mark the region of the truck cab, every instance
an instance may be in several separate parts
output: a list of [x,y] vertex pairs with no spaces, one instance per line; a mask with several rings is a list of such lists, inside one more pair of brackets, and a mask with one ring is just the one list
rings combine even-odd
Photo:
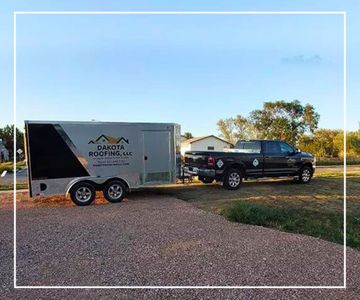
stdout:
[[295,177],[300,183],[309,183],[315,171],[315,157],[308,153],[302,152],[284,141],[276,140],[241,140],[236,143],[235,148],[220,152],[210,151],[185,152],[185,172],[198,176],[201,181],[205,183],[209,183],[215,180],[223,183],[223,186],[229,189],[236,189],[240,187],[242,180],[250,178],[275,177]]

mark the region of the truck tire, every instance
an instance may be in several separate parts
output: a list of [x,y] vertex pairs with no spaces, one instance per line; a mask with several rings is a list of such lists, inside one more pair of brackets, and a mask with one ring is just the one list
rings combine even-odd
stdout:
[[214,180],[213,178],[205,177],[198,177],[198,178],[201,182],[205,184],[209,184],[213,182]]
[[299,175],[299,177],[298,182],[301,183],[305,184],[310,182],[312,177],[312,173],[313,173],[310,167],[309,166],[305,166],[300,170]]
[[117,203],[122,201],[126,194],[126,188],[124,184],[119,180],[114,180],[109,182],[104,186],[103,190],[103,194],[104,196],[109,202],[113,203]]
[[223,181],[223,185],[226,189],[231,190],[236,190],[239,188],[242,181],[242,178],[241,171],[237,169],[229,169],[224,177]]
[[72,200],[76,205],[81,206],[86,206],[91,204],[95,198],[96,194],[95,188],[92,184],[85,182],[81,182],[76,184],[71,188],[70,192],[70,196]]

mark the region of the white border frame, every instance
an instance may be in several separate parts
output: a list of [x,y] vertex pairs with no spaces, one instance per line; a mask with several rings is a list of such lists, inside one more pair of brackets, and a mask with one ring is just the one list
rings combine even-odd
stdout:
[[[343,176],[344,188],[343,194],[344,200],[343,207],[344,233],[343,267],[344,269],[343,286],[248,286],[18,286],[16,280],[16,252],[16,158],[16,154],[14,157],[14,247],[14,255],[13,259],[14,263],[14,289],[346,289],[346,194],[346,116],[347,94],[346,90],[347,86],[347,16],[345,11],[250,11],[225,11],[221,12],[209,11],[123,11],[105,11],[101,12],[89,11],[40,11],[36,12],[28,11],[15,11],[13,14],[13,105],[13,116],[14,128],[16,128],[16,19],[17,15],[55,15],[53,14],[70,15],[343,15],[343,55],[343,107],[344,153],[344,178]],[[14,129],[14,154],[16,149],[16,132]]]

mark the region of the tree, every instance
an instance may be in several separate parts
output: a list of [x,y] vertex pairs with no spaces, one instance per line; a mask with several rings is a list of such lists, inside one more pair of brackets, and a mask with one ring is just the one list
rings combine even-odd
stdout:
[[[347,132],[346,141],[346,148],[347,156],[349,159],[354,158],[360,158],[360,131],[354,131],[352,132]],[[340,157],[344,157],[344,135],[342,130],[335,138],[334,140],[334,144],[338,151]]]
[[183,136],[185,139],[189,139],[193,138],[193,136],[191,132],[185,132],[183,135]]
[[309,104],[302,106],[298,100],[288,102],[282,101],[264,102],[262,109],[252,111],[248,118],[238,115],[236,118],[222,119],[217,123],[218,128],[223,138],[233,143],[240,139],[252,139],[256,138],[267,139],[279,139],[288,141],[290,143],[295,144],[304,133],[313,133],[317,127],[319,119],[319,114],[315,112],[314,107]]
[[[14,126],[13,126],[8,125],[3,128],[0,128],[0,139],[2,139],[5,146],[9,152],[9,157],[12,158],[14,157],[13,147],[14,139]],[[17,127],[16,130],[16,137],[17,149],[22,149],[24,152],[24,143],[23,132],[21,132]]]
[[221,119],[217,122],[218,129],[220,132],[220,136],[226,140],[234,144],[239,140],[244,139],[253,139],[257,138],[257,132],[253,125],[249,121],[248,119],[238,114],[235,118]]
[[341,130],[321,129],[317,129],[313,135],[304,135],[300,137],[298,144],[299,148],[304,151],[314,154],[318,157],[338,157],[340,153],[340,149],[335,142],[338,138],[339,134],[343,136]]
[[220,132],[220,136],[227,141],[233,144],[237,141],[235,141],[234,122],[234,119],[232,118],[228,118],[230,119],[220,119],[217,123],[218,129]]
[[313,133],[318,126],[319,116],[312,105],[308,104],[304,106],[297,100],[290,102],[286,102],[282,100],[281,101],[269,102],[264,102],[263,109],[254,111],[250,113],[250,121],[258,132],[260,138],[275,139],[287,140],[290,143],[295,144],[304,133]]

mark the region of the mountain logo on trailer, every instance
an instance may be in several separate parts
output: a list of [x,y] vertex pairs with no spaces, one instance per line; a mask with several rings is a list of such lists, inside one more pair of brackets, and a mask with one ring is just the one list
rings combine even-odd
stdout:
[[107,135],[101,134],[98,138],[94,140],[90,140],[88,144],[117,144],[124,143],[129,144],[129,140],[123,137],[114,137]]

